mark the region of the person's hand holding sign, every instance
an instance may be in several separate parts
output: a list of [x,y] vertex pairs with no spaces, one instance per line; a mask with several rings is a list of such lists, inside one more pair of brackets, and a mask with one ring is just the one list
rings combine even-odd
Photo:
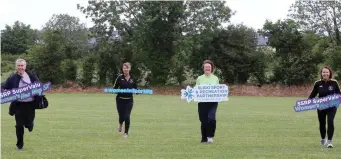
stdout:
[[205,60],[202,66],[204,74],[197,78],[195,87],[193,89],[189,86],[185,89],[181,89],[181,99],[186,99],[188,103],[193,100],[198,102],[198,109],[199,117],[201,124],[201,132],[202,136],[201,141],[203,143],[212,143],[215,135],[216,123],[216,111],[218,106],[218,102],[224,101],[228,101],[228,86],[224,84],[219,84],[219,78],[213,74],[214,70],[214,64],[209,60]]

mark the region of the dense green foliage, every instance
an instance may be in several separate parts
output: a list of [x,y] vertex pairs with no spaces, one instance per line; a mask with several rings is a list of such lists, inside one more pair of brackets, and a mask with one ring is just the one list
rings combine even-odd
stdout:
[[[273,22],[266,21],[262,29],[256,30],[242,24],[227,24],[234,13],[224,2],[173,1],[169,2],[134,1],[130,2],[120,1],[89,1],[87,6],[77,5],[78,10],[93,21],[94,27],[86,28],[77,18],[65,14],[53,15],[41,31],[32,30],[29,25],[17,22],[12,26],[7,26],[2,33],[1,52],[7,54],[2,59],[2,72],[13,71],[13,61],[19,56],[24,57],[28,60],[30,70],[37,72],[42,80],[50,81],[56,84],[62,83],[68,80],[78,80],[85,85],[112,85],[116,77],[120,72],[122,62],[132,62],[132,74],[139,79],[140,84],[145,86],[156,85],[190,84],[196,76],[202,73],[201,69],[202,63],[206,58],[212,60],[216,66],[216,74],[225,82],[232,84],[263,84],[268,83],[292,85],[298,85],[312,82],[318,78],[319,66],[327,64],[333,68],[338,79],[341,77],[341,65],[340,18],[341,11],[340,2],[326,2],[298,1],[290,7],[288,19]],[[260,45],[257,39],[259,35],[267,37],[269,42],[266,46]]]
[[1,32],[1,53],[21,54],[26,52],[28,48],[35,44],[38,39],[39,35],[39,31],[31,29],[30,25],[27,25],[21,22],[17,21],[12,25],[14,26],[6,26],[5,30]]

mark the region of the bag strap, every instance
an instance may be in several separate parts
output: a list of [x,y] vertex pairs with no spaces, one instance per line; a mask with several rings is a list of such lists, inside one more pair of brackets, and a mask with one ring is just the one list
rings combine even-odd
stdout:
[[40,80],[36,74],[35,77],[40,83]]

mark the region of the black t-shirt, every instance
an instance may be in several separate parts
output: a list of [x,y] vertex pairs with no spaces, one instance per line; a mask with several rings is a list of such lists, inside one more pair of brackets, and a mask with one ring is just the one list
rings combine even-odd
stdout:
[[[114,89],[137,89],[137,86],[136,81],[130,74],[130,78],[127,80],[123,74],[121,74],[116,78],[114,86]],[[131,98],[133,97],[132,93],[119,93],[118,92],[117,97],[124,98]]]
[[340,90],[338,82],[335,80],[326,80],[328,81],[323,80],[319,80],[315,82],[313,89],[309,97],[309,99],[315,98],[318,93],[318,98],[334,94],[340,94]]

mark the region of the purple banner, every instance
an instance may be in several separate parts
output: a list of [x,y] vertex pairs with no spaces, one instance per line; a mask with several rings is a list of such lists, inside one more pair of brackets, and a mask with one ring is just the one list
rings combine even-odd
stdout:
[[312,110],[316,109],[321,110],[327,109],[333,107],[339,107],[339,105],[341,102],[341,95],[339,94],[333,94],[335,95],[330,95],[325,97],[309,99],[299,100],[297,101],[295,107],[294,105],[294,110],[297,112]]
[[29,84],[26,86],[9,90],[1,90],[1,104],[2,104],[18,100],[24,100],[33,96],[37,95],[41,95],[44,93],[42,92],[47,92],[50,88],[51,90],[51,82],[43,83],[38,82],[34,82],[34,83]]

